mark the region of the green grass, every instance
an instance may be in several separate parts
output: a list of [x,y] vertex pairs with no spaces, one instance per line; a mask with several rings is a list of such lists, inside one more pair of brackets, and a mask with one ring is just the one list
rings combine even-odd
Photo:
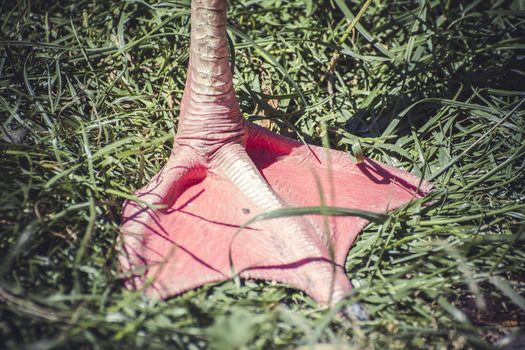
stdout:
[[512,341],[525,326],[525,180],[525,106],[520,103],[525,97],[525,4],[521,1],[380,0],[366,1],[230,1],[229,35],[234,49],[235,81],[242,110],[250,120],[263,119],[276,132],[317,144],[327,143],[354,156],[360,149],[366,155],[432,180],[436,190],[427,198],[391,214],[384,225],[371,225],[363,232],[348,256],[347,268],[356,292],[343,303],[362,302],[372,315],[370,321],[343,320],[334,310],[321,310],[304,294],[280,285],[250,281],[208,286],[160,303],[124,289],[116,258],[121,203],[160,169],[170,152],[188,60],[189,2],[63,0],[59,1],[3,1],[0,5],[0,115],[2,124],[0,152],[0,339],[8,349],[80,348],[85,349],[143,348],[237,348],[260,349],[345,343],[352,348],[499,348]]

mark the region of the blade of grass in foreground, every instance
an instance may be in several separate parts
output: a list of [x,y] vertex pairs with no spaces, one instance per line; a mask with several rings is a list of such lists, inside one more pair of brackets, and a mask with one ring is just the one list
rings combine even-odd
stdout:
[[355,209],[338,207],[322,206],[312,206],[308,207],[284,208],[269,211],[256,215],[240,227],[244,228],[256,222],[278,218],[295,216],[314,215],[337,216],[353,216],[362,218],[372,222],[380,224],[386,221],[389,215]]

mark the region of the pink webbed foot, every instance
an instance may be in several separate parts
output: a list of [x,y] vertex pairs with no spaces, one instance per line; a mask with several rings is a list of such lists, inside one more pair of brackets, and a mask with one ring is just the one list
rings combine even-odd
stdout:
[[[230,279],[237,273],[240,277],[278,281],[304,291],[321,304],[330,304],[342,298],[351,288],[343,267],[348,250],[358,233],[367,224],[366,220],[353,217],[328,217],[315,216],[274,219],[255,223],[240,230],[241,226],[254,216],[269,209],[253,198],[259,194],[242,184],[241,176],[219,167],[203,168],[182,152],[171,157],[166,165],[138,195],[146,202],[164,205],[162,209],[144,208],[133,202],[128,202],[124,212],[123,239],[125,254],[121,257],[124,268],[134,272],[134,278],[130,280],[134,287],[146,287],[146,293],[152,296],[168,297],[205,284]],[[423,194],[430,187],[426,182],[418,189],[419,179],[405,172],[368,160],[363,164],[352,163],[345,153],[302,144],[251,125],[248,129],[247,149],[229,153],[229,158],[252,161],[284,205],[289,207],[326,205],[355,208],[377,212],[394,209]],[[144,285],[149,277],[151,284]],[[321,200],[320,189],[324,196]]]

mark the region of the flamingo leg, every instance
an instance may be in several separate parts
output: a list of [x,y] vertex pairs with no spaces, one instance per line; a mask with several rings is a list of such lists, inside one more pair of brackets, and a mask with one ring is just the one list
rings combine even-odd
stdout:
[[381,213],[400,207],[415,198],[425,195],[431,185],[403,171],[367,159],[363,164],[356,164],[343,152],[306,145],[278,135],[246,122],[241,114],[233,87],[226,42],[226,0],[193,0],[192,7],[191,53],[187,80],[173,153],[165,166],[137,195],[143,203],[154,204],[147,206],[129,200],[125,205],[121,233],[122,246],[121,267],[132,275],[128,285],[135,288],[144,288],[148,295],[166,298],[209,283],[227,280],[235,277],[278,281],[304,291],[320,304],[329,305],[341,300],[352,288],[344,270],[344,263],[349,249],[358,234],[368,221],[355,217],[326,217],[317,215],[277,218],[244,226],[253,216],[267,211],[290,207],[324,205],[355,208]]

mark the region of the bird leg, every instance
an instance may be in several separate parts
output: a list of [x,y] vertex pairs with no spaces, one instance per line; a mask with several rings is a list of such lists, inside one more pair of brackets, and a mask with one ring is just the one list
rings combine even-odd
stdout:
[[123,248],[120,260],[123,268],[131,274],[128,286],[145,289],[148,295],[165,298],[208,283],[224,281],[236,277],[277,281],[304,291],[320,304],[330,305],[342,299],[352,288],[344,270],[344,264],[350,246],[367,221],[356,217],[324,217],[320,215],[286,217],[257,222],[243,227],[253,216],[267,211],[290,207],[328,205],[382,212],[396,208],[426,193],[430,185],[403,171],[369,160],[361,164],[354,164],[345,153],[306,145],[275,134],[245,121],[242,116],[233,86],[232,75],[228,60],[226,33],[226,0],[193,0],[191,6],[191,50],[186,84],[181,104],[178,128],[171,157],[163,168],[137,195],[147,206],[131,201],[125,203],[121,233]]

